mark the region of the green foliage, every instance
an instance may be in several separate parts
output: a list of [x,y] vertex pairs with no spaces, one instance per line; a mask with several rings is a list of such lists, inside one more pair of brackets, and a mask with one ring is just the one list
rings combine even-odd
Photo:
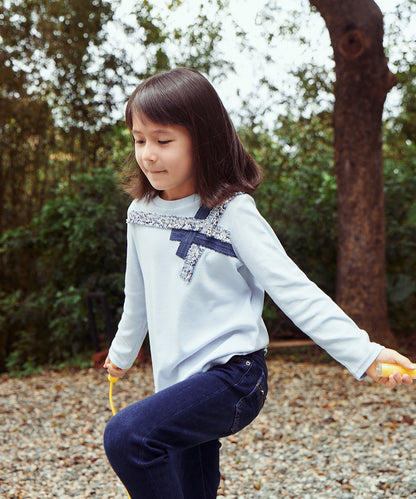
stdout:
[[91,348],[87,318],[86,297],[89,292],[104,291],[108,297],[110,309],[114,318],[120,314],[124,274],[125,250],[125,213],[128,200],[118,186],[115,174],[105,170],[95,170],[92,175],[81,174],[73,178],[72,189],[58,192],[56,199],[46,202],[38,216],[34,218],[27,228],[20,227],[6,232],[0,240],[0,251],[4,272],[4,287],[0,302],[2,321],[0,342],[4,364],[6,354],[12,352],[7,359],[8,370],[30,369],[34,366],[59,363],[81,354]]
[[18,90],[20,99],[33,94],[40,96],[52,106],[62,125],[75,129],[91,127],[97,129],[97,125],[114,105],[110,94],[97,92],[97,87],[105,80],[106,88],[111,88],[114,83],[119,81],[113,78],[118,60],[107,55],[101,48],[105,40],[103,28],[113,17],[113,12],[110,2],[99,0],[88,2],[77,0],[66,2],[56,0],[48,1],[18,0],[12,3],[0,0],[0,26],[2,41],[2,57],[7,70],[0,72],[0,82],[4,79],[10,83],[8,97],[15,95]]
[[391,117],[387,120],[384,133],[384,151],[387,237],[387,263],[388,295],[390,311],[390,318],[395,331],[407,335],[415,333],[416,313],[416,262],[415,258],[416,248],[416,139],[416,70],[414,65],[409,63],[406,70],[404,66],[399,76],[399,85],[403,93],[401,112],[395,117]]
[[126,27],[126,31],[135,44],[146,48],[141,59],[141,64],[130,63],[132,68],[137,68],[134,73],[135,83],[157,72],[167,70],[173,67],[182,66],[192,67],[214,78],[225,74],[233,68],[233,63],[224,58],[219,48],[219,43],[222,39],[224,29],[221,21],[223,17],[229,13],[227,0],[208,0],[204,3],[194,4],[191,8],[198,7],[190,24],[183,24],[182,20],[189,17],[190,3],[173,0],[167,2],[167,8],[156,8],[154,3],[147,1],[139,2],[134,10],[137,25]]
[[87,171],[98,166],[97,155],[100,148],[105,144],[103,140],[114,103],[111,93],[115,84],[121,84],[121,79],[115,71],[121,65],[118,53],[108,54],[103,49],[104,38],[103,28],[113,18],[111,4],[103,0],[88,2],[77,1],[73,2],[20,0],[14,2],[0,0],[0,231],[26,224],[38,213],[45,201],[52,197],[57,179],[69,181],[73,174]]

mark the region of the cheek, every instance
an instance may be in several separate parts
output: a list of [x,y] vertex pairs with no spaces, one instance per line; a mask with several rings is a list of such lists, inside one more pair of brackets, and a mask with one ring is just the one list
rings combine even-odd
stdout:
[[141,156],[140,151],[136,148],[135,147],[134,156],[136,161],[140,166],[141,162]]
[[186,164],[186,169],[190,170],[193,169],[194,161],[194,157],[193,152],[191,148],[186,148],[188,149],[184,149],[184,150],[180,156],[180,162],[185,166]]

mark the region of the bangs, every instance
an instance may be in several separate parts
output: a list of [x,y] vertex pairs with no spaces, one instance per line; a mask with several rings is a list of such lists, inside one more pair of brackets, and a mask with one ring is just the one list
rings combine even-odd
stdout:
[[146,82],[137,88],[128,101],[126,109],[126,123],[130,130],[132,126],[133,115],[144,116],[154,123],[165,125],[173,124],[187,127],[188,121],[184,112],[183,99],[183,95],[181,89],[176,85],[167,85],[160,77],[159,81]]

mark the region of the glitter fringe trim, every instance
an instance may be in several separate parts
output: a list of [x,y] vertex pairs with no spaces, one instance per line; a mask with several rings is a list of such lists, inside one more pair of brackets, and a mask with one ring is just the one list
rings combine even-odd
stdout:
[[[224,243],[229,247],[226,251],[222,251],[216,248],[213,250],[231,256],[235,256],[231,243],[230,232],[223,228],[219,227],[219,222],[228,204],[235,195],[223,204],[210,210],[206,217],[202,219],[191,217],[183,217],[139,211],[131,211],[126,221],[129,223],[137,224],[161,229],[190,231],[195,233],[199,233]],[[180,276],[185,282],[189,283],[192,279],[195,267],[206,247],[199,244],[191,244],[184,258],[185,261],[181,271]],[[171,240],[178,240],[176,237]]]

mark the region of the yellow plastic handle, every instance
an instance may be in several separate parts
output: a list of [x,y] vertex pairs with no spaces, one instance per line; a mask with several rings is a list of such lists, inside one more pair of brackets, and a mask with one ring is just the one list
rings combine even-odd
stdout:
[[383,377],[387,377],[396,372],[399,372],[402,376],[403,374],[407,374],[410,376],[414,379],[416,379],[416,369],[414,370],[410,370],[403,368],[403,367],[396,364],[386,363],[378,363],[377,366],[377,371],[378,375]]
[[[115,409],[113,401],[113,387],[114,383],[118,381],[119,379],[118,377],[114,377],[109,374],[108,375],[108,381],[110,382],[109,393],[109,400],[113,416],[116,415],[117,411]],[[128,498],[131,499],[131,497],[128,492],[126,488],[125,488]]]

